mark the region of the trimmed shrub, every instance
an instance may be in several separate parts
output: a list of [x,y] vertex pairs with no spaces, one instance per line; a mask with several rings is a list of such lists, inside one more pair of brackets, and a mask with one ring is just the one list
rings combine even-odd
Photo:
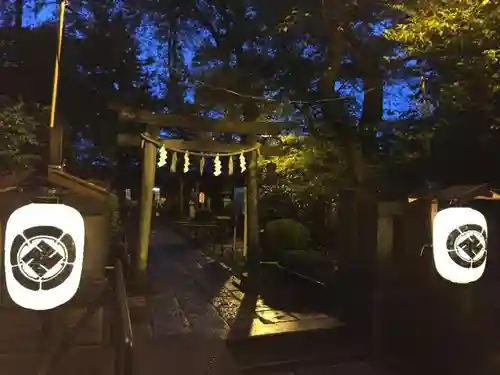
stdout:
[[297,250],[307,250],[310,246],[311,242],[311,238],[309,230],[304,225],[297,221],[290,219],[280,219],[268,222],[263,233],[263,244],[267,253],[279,254],[286,251]]
[[286,251],[281,257],[280,264],[292,271],[299,273],[315,280],[327,283],[332,283],[337,280],[339,268],[339,262],[326,254],[318,251],[305,250]]
[[195,221],[204,222],[212,221],[215,220],[215,214],[211,211],[207,209],[201,209],[196,212]]

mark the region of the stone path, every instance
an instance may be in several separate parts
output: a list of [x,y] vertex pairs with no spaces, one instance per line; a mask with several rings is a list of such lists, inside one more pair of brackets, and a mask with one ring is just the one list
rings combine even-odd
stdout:
[[[182,239],[172,232],[163,231],[160,235],[153,231],[151,238],[150,263],[149,272],[154,285],[155,295],[144,299],[131,299],[130,302],[134,333],[135,374],[161,374],[170,372],[181,375],[214,374],[237,374],[238,370],[222,340],[228,330],[228,325],[209,302],[208,291],[201,292],[196,283],[202,268],[196,260],[195,253],[189,250]],[[214,289],[210,291],[214,294],[218,291]]]
[[156,295],[147,302],[147,309],[151,318],[148,322],[144,322],[142,330],[145,335],[160,337],[166,335],[191,332],[207,334],[221,338],[228,338],[229,332],[238,332],[240,338],[301,330],[342,327],[342,323],[333,317],[322,314],[311,314],[289,311],[280,311],[269,306],[258,296],[246,295],[240,288],[240,281],[227,270],[222,269],[219,264],[200,253],[189,248],[182,238],[168,228],[164,228],[159,232],[152,232],[149,273],[155,286]]
[[[182,238],[167,228],[152,232],[148,274],[154,283],[155,295],[145,298],[130,298],[131,313],[133,319],[137,374],[155,374],[166,367],[175,369],[175,374],[236,374],[242,367],[242,361],[252,363],[258,350],[271,360],[271,355],[280,352],[284,360],[291,357],[295,359],[305,348],[303,338],[297,337],[294,342],[285,338],[280,341],[255,342],[239,349],[244,354],[236,359],[233,350],[228,348],[228,339],[246,342],[249,337],[265,337],[283,332],[315,330],[319,328],[337,328],[343,326],[336,318],[325,315],[297,313],[292,311],[278,311],[269,306],[258,296],[245,294],[239,287],[240,281],[227,270],[221,269],[220,265],[189,247]],[[331,356],[333,348],[327,342],[319,352],[315,350],[314,355]],[[306,375],[305,369],[299,374]],[[296,352],[291,351],[294,345]]]

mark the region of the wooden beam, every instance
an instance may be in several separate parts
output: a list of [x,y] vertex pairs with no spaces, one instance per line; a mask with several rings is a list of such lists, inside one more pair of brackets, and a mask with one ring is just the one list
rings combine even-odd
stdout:
[[117,111],[119,120],[124,121],[142,123],[150,126],[164,128],[181,128],[203,132],[225,133],[248,134],[263,134],[276,135],[285,129],[296,128],[298,124],[288,123],[256,122],[240,122],[225,120],[217,120],[191,115],[160,114],[144,110],[118,106],[114,105],[110,109]]
[[118,134],[117,137],[117,145],[120,147],[139,147],[141,144],[141,138],[139,135],[131,134]]
[[260,151],[263,156],[268,157],[274,157],[285,156],[285,153],[283,149],[279,147],[276,147],[266,146],[265,145],[261,147]]
[[109,192],[105,189],[95,184],[64,172],[63,172],[56,168],[52,167],[48,167],[48,182],[55,185],[71,190],[82,195],[91,196],[100,200],[101,201],[109,201]]
[[[213,140],[194,140],[188,141],[182,140],[166,139],[159,141],[167,148],[174,148],[192,151],[216,153],[229,153],[242,151],[251,147],[251,145],[237,144],[228,144]],[[118,146],[125,147],[139,147],[141,143],[141,138],[139,135],[129,134],[118,134],[117,139]],[[279,147],[274,147],[263,145],[261,148],[261,153],[266,156],[283,156],[284,154],[283,150]]]

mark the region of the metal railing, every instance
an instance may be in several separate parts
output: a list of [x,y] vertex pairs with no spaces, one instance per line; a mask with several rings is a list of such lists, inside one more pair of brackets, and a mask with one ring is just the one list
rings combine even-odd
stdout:
[[114,262],[112,267],[112,274],[110,278],[113,292],[113,311],[112,332],[112,341],[115,351],[114,365],[115,375],[131,375],[133,372],[133,332],[126,288],[126,276],[130,275],[131,262],[128,245],[127,236],[122,234],[121,239],[114,249]]
[[125,285],[124,272],[121,259],[117,259],[114,267],[113,284],[115,303],[115,312],[117,319],[113,322],[117,324],[115,331],[115,375],[131,375],[133,372],[133,335],[129,309]]
[[[121,251],[116,254],[114,265],[106,268],[111,274],[105,287],[98,297],[98,298],[88,304],[85,312],[75,325],[65,334],[59,345],[55,345],[45,356],[45,359],[39,369],[38,375],[48,375],[64,356],[75,338],[84,327],[93,315],[103,306],[111,306],[111,343],[114,348],[114,375],[133,375],[133,337],[131,321],[126,290],[123,262],[121,258],[127,253]],[[108,303],[112,300],[112,304]]]
[[38,375],[47,375],[51,373],[53,369],[60,361],[64,356],[64,355],[70,347],[76,337],[94,314],[98,311],[100,307],[104,305],[109,297],[110,291],[107,285],[96,300],[90,302],[84,313],[77,322],[64,336],[58,345],[54,345],[46,354],[42,363],[38,371]]

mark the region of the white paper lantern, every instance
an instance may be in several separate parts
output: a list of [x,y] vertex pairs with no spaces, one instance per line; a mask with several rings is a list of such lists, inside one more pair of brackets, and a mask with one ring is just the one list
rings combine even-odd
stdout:
[[485,217],[478,211],[470,208],[462,207],[455,207],[453,208],[443,209],[436,214],[433,224],[433,250],[435,266],[437,271],[443,278],[452,282],[464,284],[476,281],[481,277],[485,270],[487,254],[487,223]]
[[84,254],[85,232],[84,218],[75,208],[61,204],[37,204],[33,203],[22,207],[12,213],[7,222],[5,235],[4,262],[7,291],[14,302],[24,308],[35,310],[49,310],[68,302],[74,295],[78,289],[81,278]]
[[153,187],[153,194],[155,202],[158,203],[160,200],[160,188],[158,187]]

